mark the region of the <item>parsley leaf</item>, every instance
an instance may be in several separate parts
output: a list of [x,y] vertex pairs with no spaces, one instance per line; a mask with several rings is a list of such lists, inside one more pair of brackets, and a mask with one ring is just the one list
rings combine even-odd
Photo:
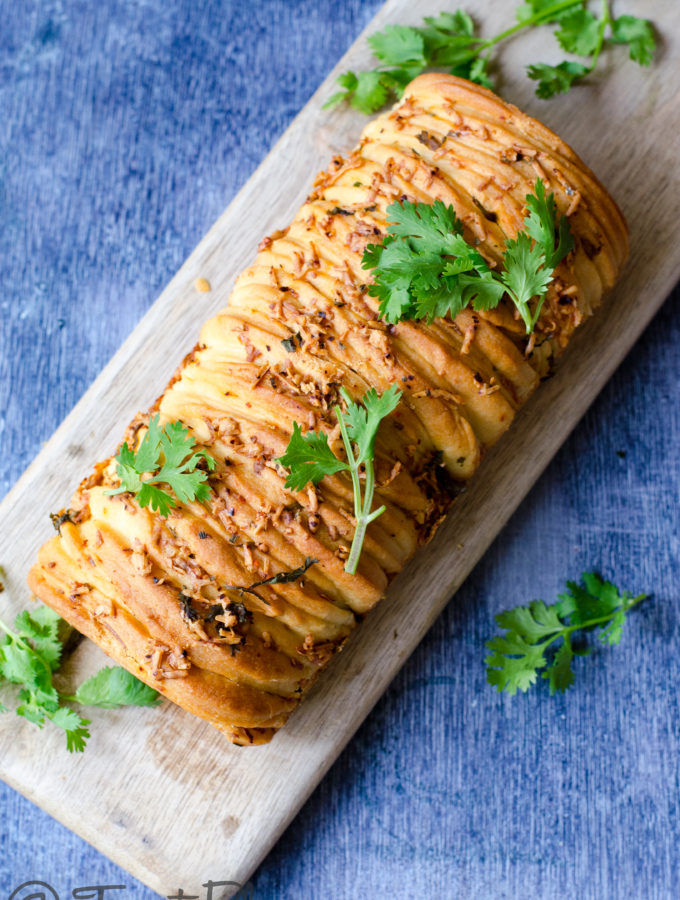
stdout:
[[[505,634],[494,637],[485,644],[490,653],[485,660],[487,668],[487,682],[513,696],[518,690],[525,691],[536,682],[540,669],[542,677],[548,680],[551,694],[567,690],[574,682],[572,663],[574,655],[587,655],[590,651],[577,651],[571,643],[574,632],[587,632],[599,628],[598,638],[604,645],[613,645],[620,642],[627,613],[648,595],[642,594],[634,597],[591,572],[582,574],[582,584],[567,581],[567,591],[558,596],[558,602],[550,606],[538,601],[506,611],[496,616],[496,622]],[[557,641],[561,642],[556,650],[552,646]],[[554,653],[549,661],[550,647]]]
[[[87,725],[91,724],[63,703],[68,702],[111,708],[122,705],[154,706],[158,699],[158,694],[121,667],[106,667],[81,685],[74,696],[57,691],[51,678],[59,663],[64,648],[58,633],[63,620],[49,607],[39,607],[33,610],[20,612],[16,617],[12,629],[0,618],[0,679],[21,686],[16,713],[39,727],[43,727],[46,719],[65,731],[67,748],[70,752],[82,752],[90,735]],[[0,703],[0,713],[8,710]]]
[[[386,510],[384,506],[372,510],[375,482],[375,476],[373,463],[375,443],[380,423],[396,409],[402,396],[395,384],[381,395],[371,387],[357,404],[342,387],[341,393],[346,406],[346,412],[336,405],[335,412],[341,431],[347,461],[339,459],[330,448],[326,433],[309,432],[304,436],[298,423],[293,422],[293,430],[286,452],[276,461],[290,470],[284,486],[290,490],[300,491],[311,482],[317,485],[324,476],[349,470],[353,485],[356,528],[344,571],[355,575],[368,525]],[[363,492],[360,477],[362,466],[364,477]],[[311,565],[313,561],[307,560],[305,565]]]
[[[506,292],[516,306],[529,333],[533,330],[540,314],[544,297],[556,266],[573,249],[574,243],[566,216],[557,221],[557,210],[553,194],[546,195],[544,183],[538,179],[533,193],[526,197],[527,211],[523,230],[506,244],[502,272],[493,271],[476,248],[467,243],[462,233],[463,228],[452,207],[437,200],[432,205],[408,202],[391,204],[388,208],[388,233],[381,245],[367,245],[362,258],[362,268],[374,270],[374,279],[367,292],[378,299],[380,315],[388,322],[395,323],[403,319],[424,319],[431,323],[436,317],[455,316],[468,305],[479,311],[495,309]],[[529,306],[535,300],[533,312]]]
[[[180,422],[170,422],[162,429],[159,424],[159,414],[149,420],[148,429],[136,453],[125,442],[115,458],[117,464],[116,471],[122,485],[118,488],[105,491],[109,496],[127,492],[136,494],[140,507],[149,507],[166,517],[177,504],[175,497],[184,503],[194,500],[204,502],[209,498],[208,475],[204,468],[197,468],[202,461],[210,472],[215,469],[215,460],[204,450],[193,452],[195,440]],[[161,488],[157,484],[167,484],[173,492],[174,496]]]

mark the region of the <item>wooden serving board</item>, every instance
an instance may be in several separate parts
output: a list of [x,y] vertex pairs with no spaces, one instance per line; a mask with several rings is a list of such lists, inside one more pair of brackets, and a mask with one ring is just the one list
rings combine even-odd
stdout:
[[[159,710],[93,711],[92,739],[84,756],[67,755],[57,729],[38,730],[14,716],[0,717],[0,776],[159,893],[199,887],[207,871],[244,883],[307,798],[456,589],[477,562],[680,278],[680,253],[674,225],[680,185],[677,142],[680,135],[680,6],[659,0],[629,1],[616,11],[647,16],[657,23],[666,40],[655,66],[645,71],[627,60],[623,47],[610,54],[593,84],[546,103],[536,99],[522,69],[525,59],[558,61],[542,30],[502,49],[503,96],[549,124],[581,154],[619,201],[631,225],[631,258],[619,286],[597,315],[576,335],[554,378],[542,386],[492,453],[431,544],[418,555],[317,684],[308,699],[269,746],[247,749],[233,747],[217,731],[166,702]],[[0,558],[6,574],[0,614],[9,619],[30,601],[25,579],[38,547],[51,533],[47,512],[62,507],[92,463],[112,451],[131,416],[158,396],[185,351],[193,345],[201,322],[225,305],[236,274],[251,261],[261,236],[288,222],[309,190],[312,173],[325,166],[333,153],[349,151],[366,120],[349,110],[322,111],[337,72],[369,63],[364,34],[331,74],[0,506]],[[367,29],[368,34],[390,22],[410,23],[442,8],[442,0],[426,0],[416,5],[406,0],[390,0]],[[478,19],[499,28],[511,22],[514,4],[480,0],[473,5]],[[84,640],[67,663],[81,677],[106,661],[96,646]],[[197,295],[192,284],[199,275],[211,281],[213,292]]]

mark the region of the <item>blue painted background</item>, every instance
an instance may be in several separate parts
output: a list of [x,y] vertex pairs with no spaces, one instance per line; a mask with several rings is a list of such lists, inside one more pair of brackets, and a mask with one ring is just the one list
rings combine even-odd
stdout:
[[[680,294],[677,290],[540,481],[253,878],[256,898],[411,898],[663,900],[680,896],[679,756],[680,620],[678,616],[678,483]],[[16,5],[4,0],[0,38],[0,495],[6,492],[329,70],[378,8],[380,0],[253,0],[249,3],[178,0],[28,0]],[[564,697],[550,698],[544,686],[523,697],[501,697],[485,684],[482,644],[492,634],[494,613],[537,596],[551,602],[564,580],[592,567],[636,592],[647,589],[655,595],[630,619],[622,645],[577,663],[577,685]],[[151,900],[156,896],[23,798],[0,785],[0,899],[30,877],[50,882],[63,898],[82,884],[125,884],[113,897]],[[205,880],[227,880],[230,872],[205,872]],[[183,885],[186,892],[206,896],[200,885]]]

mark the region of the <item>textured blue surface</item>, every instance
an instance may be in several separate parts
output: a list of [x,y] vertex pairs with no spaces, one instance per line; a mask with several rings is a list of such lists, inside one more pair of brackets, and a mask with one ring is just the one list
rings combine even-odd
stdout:
[[[678,487],[680,292],[674,293],[653,324],[254,877],[256,898],[450,898],[551,900],[561,898],[666,900],[680,896],[679,764],[680,734],[677,685],[680,678]],[[11,5],[5,0],[0,35],[0,445],[0,494],[6,492],[335,62],[380,5],[378,1],[276,0],[213,3],[184,0],[48,0]],[[633,615],[621,646],[577,663],[577,684],[565,697],[549,698],[544,685],[524,697],[499,697],[485,684],[482,645],[499,610],[537,596],[551,601],[564,580],[592,567],[632,590],[653,590],[654,598]],[[0,899],[28,878],[46,880],[65,898],[78,885],[124,884],[111,898],[150,900],[156,896],[12,790],[0,785]],[[205,872],[205,880],[229,880],[229,872]],[[182,885],[187,893],[207,896],[201,885]]]

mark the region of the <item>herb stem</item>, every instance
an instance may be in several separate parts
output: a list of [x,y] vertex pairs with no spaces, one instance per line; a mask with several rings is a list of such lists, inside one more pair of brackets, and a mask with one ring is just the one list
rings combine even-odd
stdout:
[[604,45],[604,36],[607,26],[612,24],[612,21],[609,4],[609,0],[601,0],[601,19],[599,24],[598,39],[598,43],[593,54],[591,64],[589,70],[591,73],[596,68],[600,55]]
[[608,622],[619,612],[627,612],[643,600],[647,598],[648,594],[640,594],[627,603],[623,602],[620,607],[609,614],[592,619],[584,623],[566,626],[555,632],[542,643],[538,645],[541,649],[547,648],[552,643],[560,637],[562,637],[566,640],[574,631],[589,629]]
[[340,427],[343,441],[347,455],[353,486],[355,514],[356,518],[355,530],[349,554],[344,568],[347,573],[354,575],[357,569],[360,556],[368,525],[386,510],[383,506],[371,513],[374,493],[375,479],[373,464],[370,460],[365,463],[365,482],[363,500],[362,496],[359,470],[360,466],[357,462],[354,454],[344,418],[341,410],[337,405],[335,411]]
[[0,618],[0,627],[7,635],[20,642],[25,646],[25,644],[19,635],[15,632]]
[[21,635],[14,631],[0,618],[0,628],[17,643],[29,652],[36,655],[47,669],[51,672],[51,671],[40,655],[34,649]]
[[339,424],[352,479],[354,499],[354,505],[357,512],[362,509],[361,490],[358,467],[342,412],[339,406],[335,406],[335,411]]
[[41,654],[36,651],[26,639],[6,625],[6,624],[0,617],[0,628],[14,641],[23,647],[28,652],[37,658],[45,670],[49,674],[51,679],[52,670]]
[[[485,50],[489,50],[488,58],[490,58],[492,48],[506,39],[527,28],[547,23],[556,14],[581,4],[583,0],[560,0],[560,1],[512,26],[489,39],[471,38],[470,42],[478,45],[470,50],[463,61],[470,61],[480,57]],[[376,67],[376,71],[386,72],[392,69],[393,65],[384,64]],[[424,71],[427,65],[419,70]]]
[[476,51],[477,55],[486,48],[490,48],[526,28],[542,24],[549,21],[556,14],[581,4],[582,0],[562,0],[531,16],[480,44]]

